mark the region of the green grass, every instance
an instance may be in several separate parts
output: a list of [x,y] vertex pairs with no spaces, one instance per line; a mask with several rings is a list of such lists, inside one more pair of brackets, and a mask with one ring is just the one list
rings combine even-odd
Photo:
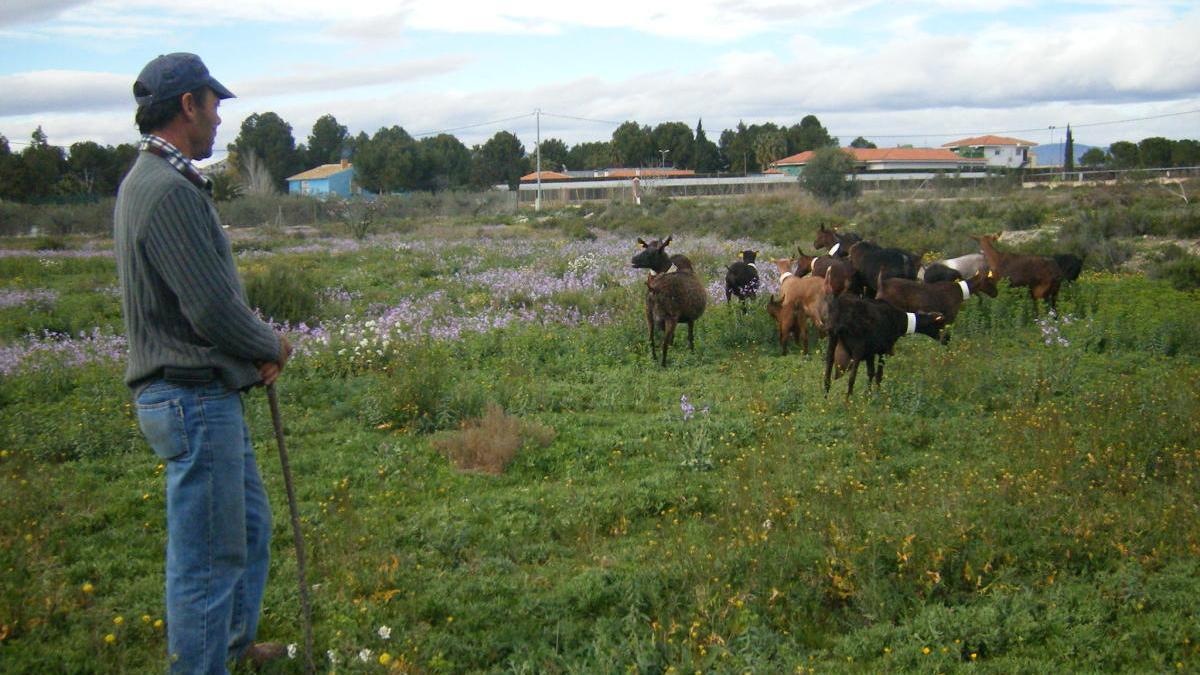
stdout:
[[[762,298],[745,317],[734,306],[713,305],[699,323],[696,353],[679,336],[666,370],[651,362],[637,283],[563,297],[612,311],[610,324],[577,327],[519,324],[449,342],[415,341],[370,362],[337,354],[337,344],[294,359],[279,385],[309,559],[318,659],[334,649],[340,672],[383,672],[382,652],[407,672],[1156,672],[1200,669],[1196,597],[1200,589],[1200,405],[1200,295],[1136,276],[1088,273],[1059,300],[1072,322],[1047,324],[1070,344],[1047,345],[1022,293],[1004,288],[999,299],[970,300],[945,347],[917,336],[900,341],[879,391],[868,393],[862,376],[849,402],[841,379],[827,398],[819,389],[823,354],[781,356]],[[48,368],[4,377],[0,392],[0,670],[7,672],[156,672],[162,665],[163,486],[159,464],[140,439],[116,363]],[[471,234],[436,241],[444,260],[383,244],[343,254],[276,254],[329,286],[360,293],[343,310],[358,316],[372,305],[442,291],[442,312],[490,306],[487,290],[458,285],[448,270],[503,269],[543,264],[537,251],[563,245],[549,233],[536,234],[532,254],[515,254],[494,242],[475,246]],[[247,413],[275,515],[272,570],[260,638],[302,643],[292,532],[264,395],[248,394]],[[525,446],[501,476],[457,472],[433,444],[491,403],[557,432],[549,447]],[[60,291],[51,313],[94,325],[120,319],[114,298],[93,309],[60,310],[95,286],[112,285],[111,264],[68,259],[54,270],[5,260],[25,287]],[[679,402],[685,394],[697,412],[685,421]],[[708,276],[722,261],[697,255]],[[275,672],[302,672],[300,659]]]

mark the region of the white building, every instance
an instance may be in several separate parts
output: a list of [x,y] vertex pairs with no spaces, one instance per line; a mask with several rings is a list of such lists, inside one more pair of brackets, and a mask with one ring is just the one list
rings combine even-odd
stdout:
[[987,161],[987,165],[1011,168],[1017,168],[1030,165],[1029,148],[1036,146],[1036,143],[1013,138],[991,135],[968,138],[944,144],[940,147],[952,150],[965,157],[983,158]]

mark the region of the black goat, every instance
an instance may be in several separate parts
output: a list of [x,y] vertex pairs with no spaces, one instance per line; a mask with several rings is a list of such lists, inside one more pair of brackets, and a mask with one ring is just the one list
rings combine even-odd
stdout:
[[741,302],[741,310],[744,315],[747,311],[747,301],[755,299],[760,288],[761,284],[758,271],[755,265],[756,257],[758,252],[753,250],[743,250],[740,255],[740,260],[734,262],[728,266],[725,282],[725,295],[727,303],[730,302],[732,295],[738,297]]
[[900,249],[881,247],[866,241],[861,241],[850,247],[849,257],[855,271],[855,277],[851,290],[869,289],[873,296],[877,279],[897,277],[915,281],[920,265],[920,256]]
[[1063,280],[1067,282],[1072,282],[1078,279],[1082,271],[1083,261],[1080,257],[1073,254],[1056,254],[1052,256],[1054,260],[1058,265],[1062,273]]
[[821,224],[812,246],[819,249],[829,247],[829,256],[847,257],[850,247],[862,240],[861,236],[852,232],[838,232],[833,229],[828,229]]
[[[859,362],[867,360],[868,384],[880,385],[883,377],[884,357],[892,353],[896,340],[907,334],[920,333],[938,340],[945,321],[940,313],[910,313],[897,309],[883,302],[845,294],[829,297],[827,308],[828,343],[824,375],[824,391],[828,394],[835,358],[840,368],[849,370],[847,398],[852,394]],[[874,363],[877,355],[880,362]]]

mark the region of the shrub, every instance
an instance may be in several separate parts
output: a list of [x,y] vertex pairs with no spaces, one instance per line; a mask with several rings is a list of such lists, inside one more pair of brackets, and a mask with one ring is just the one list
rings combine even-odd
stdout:
[[1170,259],[1151,268],[1148,272],[1150,277],[1167,280],[1177,290],[1186,291],[1200,288],[1200,257],[1192,256],[1186,256]]
[[846,180],[854,171],[854,158],[838,147],[817,149],[799,178],[802,186],[820,199],[828,203],[832,203],[842,199],[852,199],[861,193],[861,185],[853,180]]
[[465,422],[462,429],[434,442],[434,446],[459,469],[465,471],[478,471],[495,475],[501,474],[522,446],[531,442],[545,448],[554,440],[555,432],[552,428],[507,415],[499,405],[490,403],[483,417]]
[[245,273],[245,289],[250,306],[258,309],[264,316],[279,322],[299,323],[313,319],[317,315],[319,286],[314,276],[302,267],[281,262],[252,267]]

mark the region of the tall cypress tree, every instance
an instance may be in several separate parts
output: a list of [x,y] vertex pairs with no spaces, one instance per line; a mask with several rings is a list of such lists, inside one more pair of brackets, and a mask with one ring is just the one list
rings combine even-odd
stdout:
[[1073,137],[1069,124],[1067,128],[1064,152],[1064,162],[1063,166],[1065,171],[1074,171],[1074,160]]

